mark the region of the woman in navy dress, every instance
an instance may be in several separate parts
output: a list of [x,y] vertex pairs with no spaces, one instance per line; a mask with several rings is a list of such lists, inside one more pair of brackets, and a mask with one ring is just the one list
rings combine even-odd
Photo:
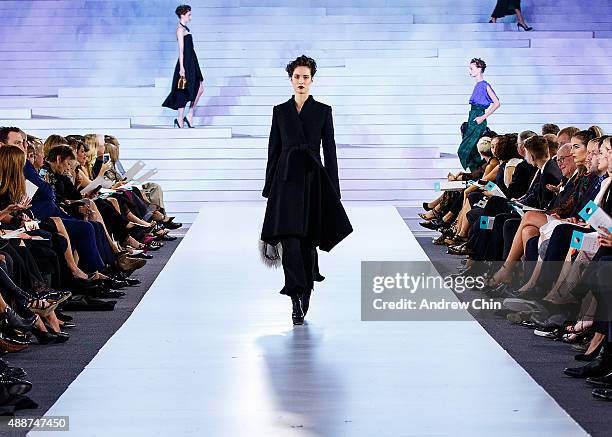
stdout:
[[[188,5],[179,5],[176,10],[176,14],[179,18],[179,24],[176,31],[179,51],[179,58],[176,65],[172,81],[172,89],[169,95],[161,106],[178,110],[178,117],[174,121],[174,126],[182,128],[185,122],[191,128],[193,124],[193,118],[195,109],[198,102],[203,93],[203,77],[194,48],[193,38],[187,25],[192,19],[191,7]],[[178,82],[180,77],[186,78],[187,84],[185,89],[178,89]],[[184,110],[187,102],[191,102],[191,106],[187,117],[184,116]]]
[[521,0],[498,0],[495,8],[491,15],[490,23],[496,23],[498,18],[501,18],[507,15],[517,15],[517,28],[521,28],[528,32],[534,29],[527,25],[522,14],[521,9]]

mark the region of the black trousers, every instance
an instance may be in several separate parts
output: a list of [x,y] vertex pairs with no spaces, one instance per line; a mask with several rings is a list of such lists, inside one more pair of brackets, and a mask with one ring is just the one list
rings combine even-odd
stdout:
[[285,284],[280,293],[290,296],[299,296],[312,290],[314,283],[313,278],[318,272],[318,260],[316,247],[313,247],[309,241],[292,237],[280,239],[282,250],[282,263],[285,279]]

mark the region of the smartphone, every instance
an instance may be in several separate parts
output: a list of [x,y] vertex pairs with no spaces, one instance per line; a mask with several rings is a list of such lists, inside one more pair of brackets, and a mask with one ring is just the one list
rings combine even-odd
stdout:
[[110,154],[106,153],[104,154],[103,155],[103,163],[106,163],[110,161]]

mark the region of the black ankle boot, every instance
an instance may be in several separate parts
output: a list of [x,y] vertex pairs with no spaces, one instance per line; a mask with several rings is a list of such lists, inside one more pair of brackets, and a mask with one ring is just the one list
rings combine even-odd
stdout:
[[292,304],[292,320],[294,325],[302,325],[304,321],[304,312],[303,312],[301,299],[297,296],[291,296]]
[[308,311],[309,307],[310,298],[312,290],[310,290],[306,292],[301,296],[301,303],[304,317],[305,317]]

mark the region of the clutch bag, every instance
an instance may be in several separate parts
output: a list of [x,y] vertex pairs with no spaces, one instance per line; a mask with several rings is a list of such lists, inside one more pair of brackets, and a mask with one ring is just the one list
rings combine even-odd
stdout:
[[262,261],[267,267],[272,268],[279,268],[282,264],[282,247],[280,242],[275,246],[267,243],[259,239],[259,249],[260,257]]
[[186,89],[187,85],[187,81],[185,77],[184,76],[180,76],[178,80],[177,87],[179,90],[183,90]]

